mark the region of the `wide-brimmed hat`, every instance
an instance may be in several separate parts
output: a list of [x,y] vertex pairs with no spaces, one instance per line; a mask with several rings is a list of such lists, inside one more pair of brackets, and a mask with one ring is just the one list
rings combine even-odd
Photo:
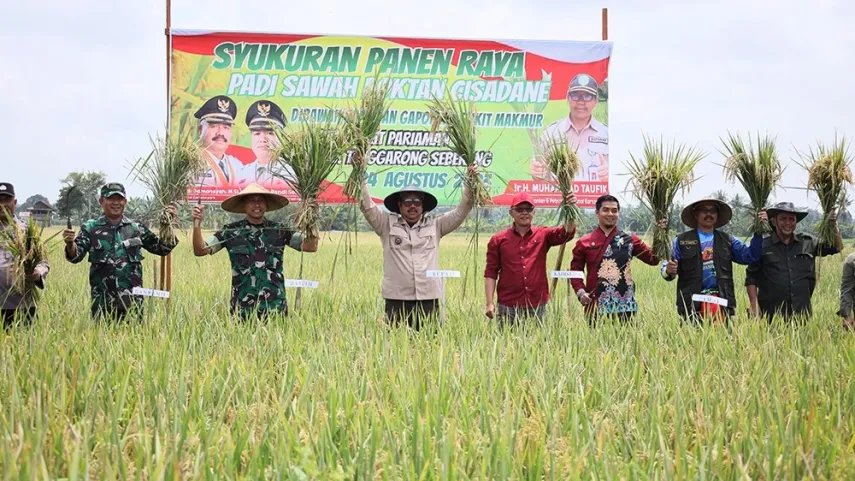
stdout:
[[424,198],[423,203],[423,212],[429,212],[436,208],[438,204],[437,198],[431,194],[413,185],[402,187],[404,188],[387,196],[384,200],[384,205],[389,211],[400,214],[398,204],[401,194],[406,193],[418,193],[423,194]]
[[256,183],[251,183],[239,193],[232,196],[222,202],[221,206],[223,210],[234,213],[244,214],[243,204],[246,197],[253,195],[263,195],[267,200],[267,211],[274,211],[282,208],[290,202],[286,197],[273,193]]
[[781,213],[790,213],[795,214],[798,223],[805,218],[808,214],[808,212],[800,211],[796,209],[793,203],[789,202],[780,202],[771,207],[767,209],[767,214],[770,219],[776,216]]
[[691,228],[697,228],[697,222],[694,215],[695,210],[699,204],[711,202],[717,204],[719,210],[717,222],[715,227],[719,228],[729,223],[732,218],[732,210],[730,206],[723,201],[713,198],[705,198],[696,201],[686,206],[683,210],[681,216],[682,223]]

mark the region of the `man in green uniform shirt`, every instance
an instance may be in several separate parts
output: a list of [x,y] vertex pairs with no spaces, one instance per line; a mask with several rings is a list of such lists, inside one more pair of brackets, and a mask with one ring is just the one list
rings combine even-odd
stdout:
[[273,313],[288,314],[284,288],[283,265],[283,253],[286,246],[298,251],[315,252],[318,246],[318,239],[305,238],[282,224],[265,219],[265,212],[278,210],[288,204],[287,198],[272,193],[253,182],[241,192],[222,202],[222,208],[229,212],[246,214],[244,220],[226,225],[207,240],[202,237],[201,226],[203,211],[202,205],[193,208],[194,227],[193,234],[193,247],[195,256],[212,255],[225,248],[228,252],[232,270],[232,284],[230,306],[232,314],[237,313],[244,319],[256,314],[261,318]]
[[[101,188],[100,203],[104,214],[98,218],[85,221],[78,236],[72,228],[63,231],[66,259],[72,263],[80,263],[88,253],[90,265],[89,279],[92,299],[91,313],[94,318],[104,317],[117,320],[124,318],[132,310],[140,313],[143,297],[133,294],[134,287],[142,287],[143,270],[142,265],[143,257],[142,248],[158,256],[167,256],[175,246],[166,244],[144,225],[124,217],[126,195],[124,186],[119,183],[108,183]],[[167,210],[177,216],[175,206],[168,206]]]

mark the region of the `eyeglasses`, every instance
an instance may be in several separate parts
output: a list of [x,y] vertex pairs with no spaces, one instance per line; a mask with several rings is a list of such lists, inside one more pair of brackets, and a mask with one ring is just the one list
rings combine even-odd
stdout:
[[529,206],[531,207],[514,207],[514,211],[518,213],[529,213],[533,212],[534,208],[534,207]]
[[571,92],[569,95],[570,99],[576,101],[582,100],[583,101],[590,101],[594,99],[595,95],[590,93],[580,92]]
[[401,204],[406,207],[418,206],[422,206],[423,202],[422,199],[414,198],[416,199],[405,199],[401,201]]

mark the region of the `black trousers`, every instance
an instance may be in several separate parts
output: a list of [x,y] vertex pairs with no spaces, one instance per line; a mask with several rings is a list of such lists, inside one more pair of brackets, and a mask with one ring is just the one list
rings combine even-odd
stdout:
[[386,322],[395,327],[405,323],[415,330],[419,330],[424,324],[427,319],[438,313],[440,306],[438,299],[424,300],[403,300],[385,299],[385,306]]
[[4,324],[4,329],[8,329],[13,326],[16,321],[18,321],[23,325],[27,326],[30,325],[32,320],[36,314],[36,309],[34,305],[33,307],[17,309],[4,309],[0,310],[0,316],[2,316]]

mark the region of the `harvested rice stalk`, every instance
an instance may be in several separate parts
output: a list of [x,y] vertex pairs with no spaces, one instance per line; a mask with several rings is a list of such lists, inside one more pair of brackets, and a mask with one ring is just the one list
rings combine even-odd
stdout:
[[[630,182],[632,191],[642,204],[652,212],[655,222],[667,218],[675,197],[678,192],[687,190],[694,181],[693,168],[707,155],[700,151],[675,142],[666,147],[661,138],[658,142],[644,136],[644,150],[642,156],[637,158],[630,153],[630,160],[626,165],[632,178]],[[654,223],[652,251],[660,259],[671,259],[671,235],[667,227],[663,229]]]
[[817,228],[817,232],[821,242],[834,245],[836,233],[836,221],[830,217],[846,202],[846,190],[854,183],[851,168],[852,159],[849,154],[846,138],[842,137],[839,141],[836,135],[833,145],[829,146],[818,143],[816,152],[811,147],[807,153],[797,153],[801,159],[800,165],[808,172],[808,179],[807,188],[815,192],[819,200],[823,212],[823,216]]
[[373,79],[363,90],[359,106],[342,112],[341,117],[344,122],[348,142],[354,150],[351,159],[352,170],[349,177],[344,186],[344,194],[358,202],[362,194],[362,182],[367,172],[367,162],[370,157],[372,143],[391,104],[389,97],[392,82],[380,79],[378,70]]
[[[581,168],[581,163],[575,150],[571,149],[568,143],[563,137],[552,136],[547,139],[543,148],[543,158],[548,169],[557,182],[557,186],[562,195],[562,199],[559,209],[559,219],[563,220],[565,229],[569,229],[579,221],[582,215],[578,205],[567,205],[565,199],[567,195],[573,192],[573,183]],[[560,245],[555,270],[561,270],[566,243]],[[558,278],[552,280],[551,290],[554,294],[557,285]]]
[[781,179],[783,172],[776,150],[775,139],[769,136],[761,138],[758,133],[756,146],[749,135],[747,145],[740,136],[728,133],[728,140],[721,139],[727,152],[727,159],[723,167],[727,180],[732,182],[738,180],[746,191],[750,199],[754,213],[754,219],[753,232],[762,234],[771,232],[771,228],[768,222],[759,218],[760,211],[766,208],[769,197]]

